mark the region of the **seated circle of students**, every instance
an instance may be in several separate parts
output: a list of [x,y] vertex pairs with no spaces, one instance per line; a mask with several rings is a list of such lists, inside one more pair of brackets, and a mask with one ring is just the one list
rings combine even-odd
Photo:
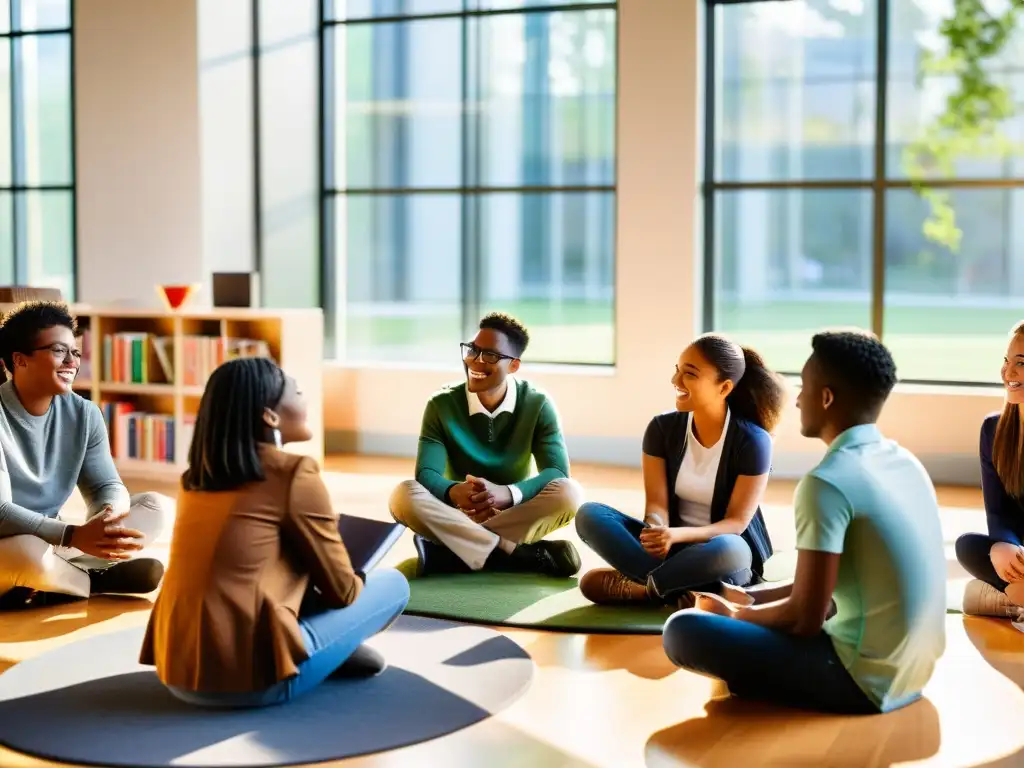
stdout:
[[[7,378],[0,388],[0,596],[5,608],[26,607],[104,594],[146,594],[157,588],[164,568],[158,559],[137,556],[163,532],[170,510],[170,500],[158,493],[129,494],[113,462],[107,431],[99,407],[72,390],[81,362],[76,320],[65,303],[33,300],[14,307],[0,325],[0,354]],[[63,511],[77,484],[86,505],[86,521],[80,525],[69,522]]]
[[285,703],[315,688],[330,676],[373,675],[384,670],[386,661],[363,641],[386,629],[403,611],[410,595],[407,580],[394,569],[375,569],[368,574],[355,571],[338,530],[339,522],[315,459],[282,450],[283,444],[311,440],[304,399],[295,381],[267,358],[237,358],[214,369],[199,406],[187,467],[182,476],[168,568],[145,634],[139,663],[155,666],[158,677],[176,697],[193,705],[213,707],[257,707]]
[[800,708],[851,714],[890,712],[918,699],[945,647],[945,556],[936,492],[928,475],[916,456],[881,434],[876,421],[897,379],[895,363],[886,347],[873,335],[858,331],[831,331],[813,337],[813,352],[803,368],[798,399],[803,436],[821,439],[827,447],[824,457],[799,483],[794,499],[798,558],[793,583],[750,589],[746,600],[701,594],[696,608],[677,612],[665,623],[663,643],[668,656],[676,665],[724,680],[732,694]]
[[1024,472],[1024,411],[1021,406],[1024,401],[1024,321],[1013,327],[1001,372],[1006,399],[1002,411],[985,417],[980,430],[980,458],[984,506],[986,514],[987,534],[970,533],[959,536],[955,546],[957,560],[975,578],[966,587],[963,602],[964,613],[972,614],[1018,617],[1019,609],[1024,608]]
[[[392,493],[389,506],[394,519],[414,531],[421,576],[479,571],[534,572],[557,577],[570,577],[580,570],[579,554],[569,541],[543,540],[546,535],[570,523],[582,500],[582,490],[570,476],[569,462],[556,408],[550,397],[527,381],[514,377],[529,342],[528,330],[516,319],[504,313],[492,313],[481,319],[475,339],[461,345],[466,381],[443,388],[429,399],[423,414],[414,479],[402,482]],[[531,474],[531,461],[536,463],[537,474]]]
[[675,410],[658,415],[648,425],[643,440],[642,470],[645,492],[645,505],[643,521],[598,502],[584,503],[576,515],[576,528],[582,540],[613,567],[590,570],[580,581],[581,592],[597,604],[659,603],[692,604],[692,589],[718,590],[721,583],[742,586],[759,579],[773,548],[759,505],[768,480],[772,454],[771,432],[779,420],[786,394],[779,378],[765,367],[760,355],[719,334],[706,334],[693,341],[678,358],[671,381],[676,393]]

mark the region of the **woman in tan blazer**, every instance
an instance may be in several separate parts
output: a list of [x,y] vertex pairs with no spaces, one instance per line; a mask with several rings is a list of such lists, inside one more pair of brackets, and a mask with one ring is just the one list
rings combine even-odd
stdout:
[[262,706],[283,703],[311,690],[332,674],[373,674],[384,669],[384,660],[361,643],[389,626],[406,607],[410,589],[403,575],[392,569],[376,569],[367,575],[355,572],[337,527],[338,520],[314,459],[281,451],[283,443],[310,440],[305,403],[295,381],[268,359],[244,358],[227,362],[213,371],[200,402],[187,468],[182,477],[168,568],[148,626],[139,662],[155,666],[158,676],[174,695],[191,703],[207,706]]

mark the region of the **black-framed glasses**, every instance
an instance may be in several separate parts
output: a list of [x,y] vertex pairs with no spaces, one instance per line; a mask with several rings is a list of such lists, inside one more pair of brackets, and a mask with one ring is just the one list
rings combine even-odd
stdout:
[[477,347],[474,343],[460,343],[464,362],[470,362],[479,359],[488,364],[494,364],[504,359],[511,360],[517,359],[513,356],[507,355],[491,350],[484,349]]
[[31,352],[42,351],[46,350],[50,352],[56,360],[65,361],[70,357],[77,362],[81,361],[82,355],[81,351],[75,348],[71,348],[64,344],[59,342],[35,348]]

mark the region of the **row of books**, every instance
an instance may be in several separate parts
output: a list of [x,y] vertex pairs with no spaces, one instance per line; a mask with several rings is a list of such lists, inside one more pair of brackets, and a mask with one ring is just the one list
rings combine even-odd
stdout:
[[[100,405],[110,441],[112,456],[116,459],[132,459],[144,461],[175,463],[175,421],[172,415],[148,412],[137,410],[132,403],[103,401]],[[184,447],[190,445],[195,419],[188,419],[183,426]]]
[[[168,383],[174,381],[173,350],[174,338],[139,332],[123,332],[105,335],[103,339],[103,381],[121,383]],[[237,357],[271,356],[267,341],[216,336],[191,335],[182,337],[182,362],[183,366],[181,383],[185,386],[202,386],[215,368],[227,360]]]

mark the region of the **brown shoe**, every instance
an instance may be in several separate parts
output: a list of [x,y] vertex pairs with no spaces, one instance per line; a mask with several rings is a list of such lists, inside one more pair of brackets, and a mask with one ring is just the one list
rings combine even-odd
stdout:
[[616,570],[609,568],[602,568],[589,571],[580,580],[579,587],[583,595],[592,602],[599,605],[624,605],[650,602],[646,587],[631,580]]

